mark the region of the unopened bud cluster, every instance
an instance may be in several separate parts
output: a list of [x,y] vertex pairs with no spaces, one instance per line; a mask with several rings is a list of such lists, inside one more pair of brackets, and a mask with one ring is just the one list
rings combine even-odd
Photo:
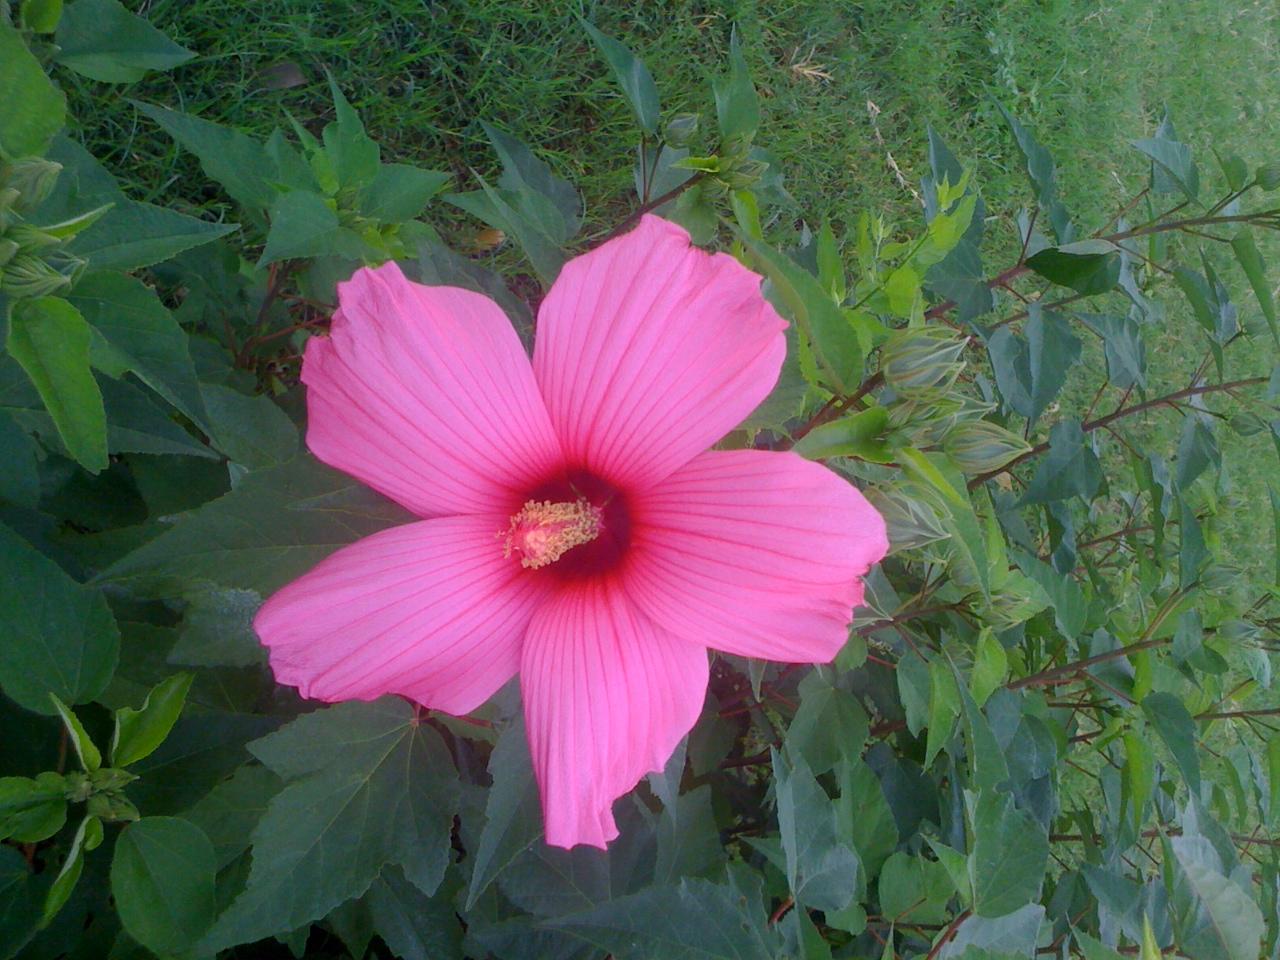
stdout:
[[946,331],[940,331],[935,328],[913,328],[895,332],[882,347],[881,370],[887,385],[900,397],[911,400],[928,402],[943,397],[955,382],[965,365],[962,358],[965,342]]
[[998,470],[1031,449],[1029,444],[1021,437],[999,425],[985,420],[975,420],[958,424],[946,434],[942,445],[945,452],[961,471],[967,474],[976,475]]
[[56,225],[39,227],[27,221],[26,216],[48,198],[55,186],[62,167],[56,162],[37,157],[0,161],[0,292],[10,299],[32,298],[54,294],[73,285],[85,267],[84,261],[63,249],[66,243],[97,219],[102,209]]

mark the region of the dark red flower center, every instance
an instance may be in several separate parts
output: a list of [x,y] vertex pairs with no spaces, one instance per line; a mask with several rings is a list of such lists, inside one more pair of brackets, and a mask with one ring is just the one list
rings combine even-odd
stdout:
[[597,475],[584,470],[571,470],[530,490],[520,511],[512,516],[509,529],[503,533],[506,554],[520,557],[522,565],[539,573],[563,579],[577,579],[604,574],[615,568],[623,557],[630,542],[630,514],[626,496],[620,489]]

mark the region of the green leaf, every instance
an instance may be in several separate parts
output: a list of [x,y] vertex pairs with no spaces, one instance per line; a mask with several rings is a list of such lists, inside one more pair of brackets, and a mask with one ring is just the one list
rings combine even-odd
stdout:
[[20,951],[39,928],[41,909],[35,876],[20,852],[15,847],[0,845],[0,958],[8,960]]
[[1157,691],[1144,698],[1141,705],[1144,716],[1167,746],[1193,797],[1200,796],[1200,768],[1197,747],[1197,731],[1195,722],[1184,704],[1173,694]]
[[1044,311],[1034,304],[1029,308],[1024,338],[1006,326],[997,330],[988,340],[988,349],[999,389],[1008,406],[1034,423],[1057,395],[1063,386],[1069,369],[1081,356],[1081,342],[1071,332],[1065,320],[1056,313]]
[[1026,266],[1042,277],[1058,285],[1067,287],[1084,296],[1091,296],[1107,292],[1116,286],[1120,278],[1121,260],[1117,247],[1111,241],[1092,239],[1042,249],[1026,259]]
[[1078,421],[1062,420],[1050,429],[1048,455],[1044,456],[1018,504],[1021,505],[1052,502],[1078,496],[1088,502],[1102,489],[1105,479],[1099,461],[1088,444]]
[[51,691],[49,698],[57,713],[61,718],[73,744],[83,769],[90,772],[98,770],[101,766],[101,753],[87,733],[76,714]]
[[186,335],[153,291],[137,279],[117,272],[93,272],[82,278],[68,298],[107,344],[121,368],[132,372],[203,429],[205,425],[204,409]]
[[406,513],[344,475],[324,466],[306,454],[288,463],[248,474],[233,491],[187,515],[169,530],[116,563],[101,576],[106,582],[145,577],[172,596],[183,593],[185,587],[202,582],[255,591],[264,597],[306,571],[341,546],[410,518]]
[[35,385],[67,449],[86,469],[96,473],[107,466],[106,416],[101,393],[90,371],[89,352],[92,330],[76,308],[67,301],[56,297],[40,297],[18,301],[11,310],[7,347]]
[[1136,139],[1131,145],[1150,159],[1153,165],[1153,190],[1158,193],[1168,193],[1172,191],[1155,172],[1161,173],[1190,200],[1197,199],[1199,187],[1199,175],[1189,147],[1185,144],[1163,137]]
[[981,631],[974,655],[974,663],[970,679],[970,692],[973,699],[979,707],[987,700],[990,695],[1004,683],[1009,671],[1008,657],[1004,647],[990,628]]
[[1180,489],[1185,490],[1210,466],[1221,466],[1221,454],[1208,417],[1192,412],[1184,418],[1179,444],[1176,468],[1177,483]]
[[267,210],[279,191],[272,185],[276,172],[275,165],[262,145],[238,130],[156,105],[132,101],[138,110],[161,126],[172,138],[198,158],[205,174],[222,185],[229,195],[240,204],[254,210]]
[[907,475],[940,496],[945,513],[942,519],[943,525],[951,536],[951,543],[967,567],[968,571],[986,598],[990,597],[990,565],[988,561],[985,536],[969,496],[964,478],[944,454],[926,454],[912,448],[904,448],[898,451],[898,458]]
[[784,254],[741,233],[739,238],[747,248],[759,269],[768,277],[789,318],[795,321],[802,334],[812,345],[829,386],[837,393],[848,393],[861,377],[864,356],[852,326],[815,277]]
[[948,916],[947,903],[955,891],[946,868],[940,863],[898,851],[888,859],[881,870],[878,889],[882,916],[895,923],[914,923],[931,924],[944,922]]
[[149,70],[169,70],[194,58],[195,53],[178,45],[143,19],[126,10],[117,0],[76,0],[66,7],[56,32],[57,62],[91,79],[115,83],[129,83],[142,79]]
[[215,856],[212,844],[200,828],[186,820],[170,817],[146,817],[126,826],[117,841],[111,867],[111,890],[123,927],[134,940],[158,954],[184,953],[207,931],[215,912]]
[[1055,164],[1050,154],[1020,122],[1001,105],[997,105],[1009,125],[1025,161],[1025,168],[1035,190],[1041,209],[1045,213],[1057,239],[1062,243],[1070,243],[1074,238],[1074,229],[1067,212],[1058,198]]
[[11,839],[21,843],[38,843],[56,834],[65,825],[67,810],[67,778],[51,771],[41,772],[35,779],[24,777],[0,777],[0,839]]
[[243,667],[263,663],[265,659],[265,650],[253,629],[252,620],[264,598],[255,591],[205,585],[194,587],[184,595],[186,605],[178,639],[167,657],[170,663],[193,666],[224,666]]
[[1078,640],[1085,627],[1088,614],[1088,603],[1080,585],[1072,576],[1060,574],[1047,564],[1035,557],[1015,548],[1009,552],[1022,572],[1036,582],[1044,591],[1054,608],[1056,625],[1064,637],[1072,641]]
[[743,54],[740,41],[735,30],[731,37],[728,75],[713,80],[713,88],[717,117],[722,143],[737,139],[750,141],[759,127],[760,117],[758,98]]
[[1184,590],[1191,588],[1197,581],[1209,558],[1200,524],[1193,509],[1184,501],[1181,505],[1179,527],[1180,538],[1179,549],[1179,587]]
[[375,929],[393,955],[401,960],[459,960],[463,955],[463,931],[450,899],[439,894],[429,897],[406,879],[402,869],[388,866],[375,880],[365,896]]
[[1196,837],[1173,837],[1169,841],[1182,876],[1197,899],[1197,913],[1180,946],[1188,955],[1207,960],[1253,960],[1261,955],[1261,942],[1266,931],[1264,919],[1253,897],[1252,888],[1246,890],[1233,879],[1225,876],[1200,852],[1204,841]]
[[325,151],[333,165],[340,186],[344,188],[361,188],[373,182],[379,172],[380,162],[380,150],[376,142],[368,136],[358,115],[347,100],[330,73],[329,84],[334,103],[336,121],[325,126],[323,133]]
[[235,224],[206,222],[167,208],[125,200],[83,233],[70,246],[70,250],[88,260],[92,268],[100,269],[130,270],[156,264],[188,249],[208,243],[238,229]]
[[949,742],[961,710],[961,700],[955,677],[949,665],[940,660],[934,660],[929,663],[930,693],[928,730],[924,766],[930,767],[937,754]]
[[372,181],[361,191],[358,204],[361,215],[385,223],[398,223],[411,220],[419,216],[427,205],[450,181],[450,173],[423,169],[403,164],[382,164]]
[[477,845],[466,901],[466,910],[471,910],[491,883],[518,857],[541,839],[543,832],[541,809],[523,722],[517,721],[502,732],[490,757],[488,768],[493,782],[486,799],[485,820]]
[[579,230],[583,202],[574,185],[556,175],[548,164],[538,158],[528,146],[496,127],[481,121],[481,125],[502,162],[503,172],[497,181],[503,197],[511,197],[520,220],[542,233],[557,247],[567,244]]
[[1231,246],[1237,260],[1245,274],[1275,340],[1280,345],[1280,329],[1278,329],[1276,307],[1270,284],[1266,275],[1266,267],[1250,229],[1244,228],[1231,240]]
[[237,769],[231,778],[221,782],[183,814],[183,818],[198,826],[208,837],[214,848],[216,869],[221,870],[237,859],[250,845],[250,835],[264,814],[271,799],[283,786],[281,779],[262,765],[247,764]]
[[151,754],[168,736],[179,716],[194,677],[192,673],[178,673],[154,686],[138,711],[126,706],[117,710],[115,716],[116,725],[111,748],[111,762],[114,767],[125,767]]
[[6,463],[6,469],[0,472],[0,499],[24,507],[34,509],[40,500],[40,480],[37,470],[38,447],[32,436],[17,423],[8,413],[0,411],[0,462]]
[[435,730],[419,721],[413,706],[398,698],[387,697],[372,703],[350,702],[305,715],[251,746],[255,755],[289,783],[271,802],[253,834],[253,864],[245,889],[215,923],[200,948],[211,951],[254,940],[319,919],[346,900],[363,894],[386,864],[400,864],[413,884],[428,894],[437,887],[450,860],[450,838],[456,806],[454,768],[447,750]]
[[231,460],[251,470],[262,469],[286,463],[298,453],[299,439],[297,429],[284,411],[266,395],[247,395],[222,385],[202,384],[200,389],[209,418],[211,437],[215,446]]
[[1073,929],[1072,934],[1080,950],[1084,956],[1085,960],[1122,960],[1122,955],[1108,947],[1100,941],[1081,930]]
[[1076,314],[1078,318],[1103,339],[1108,379],[1113,386],[1123,390],[1134,386],[1145,387],[1146,358],[1144,342],[1138,325],[1131,317],[1088,314]]
[[337,213],[321,194],[308,190],[292,190],[277,197],[270,210],[270,225],[264,250],[257,264],[258,268],[284,259],[336,256],[358,259],[366,252],[365,244],[355,232],[342,226]]
[[895,672],[900,700],[905,716],[906,727],[912,736],[916,736],[927,726],[930,697],[930,675],[928,665],[915,650],[907,650],[899,659]]
[[41,926],[48,926],[53,919],[64,907],[74,891],[83,870],[86,839],[91,829],[90,824],[94,824],[93,831],[101,838],[101,826],[96,817],[87,816],[80,823],[61,867],[47,891],[44,903]]
[[6,625],[6,641],[0,644],[0,685],[8,696],[26,709],[49,716],[57,713],[47,696],[52,693],[67,704],[87,703],[105,688],[115,668],[120,638],[111,612],[99,591],[76,584],[55,564],[6,527],[0,525],[0,582],[6,586],[0,593],[0,621]]
[[872,877],[877,873],[885,859],[898,845],[899,835],[895,819],[879,779],[867,764],[860,758],[841,763],[837,768],[837,778],[841,792],[836,804],[837,836],[851,839],[861,862],[864,877]]
[[643,62],[618,40],[604,34],[581,16],[578,20],[602,53],[639,125],[646,134],[653,136],[657,133],[659,117],[659,102],[658,93],[651,74]]
[[794,444],[793,451],[806,458],[819,460],[836,457],[855,457],[876,462],[886,462],[892,458],[892,454],[882,437],[888,426],[888,412],[884,407],[875,406],[813,429]]
[[973,912],[982,917],[1000,917],[1039,899],[1049,853],[1048,837],[1043,826],[1026,812],[1015,807],[1010,795],[985,789],[977,798],[973,808],[971,850],[968,860],[968,873],[974,899]]
[[861,866],[856,852],[838,837],[835,807],[802,759],[787,757],[775,750],[772,759],[781,841],[786,860],[788,884],[798,903],[816,909],[835,911],[845,908],[856,894]]
[[23,25],[34,32],[41,34],[50,34],[55,32],[63,11],[63,0],[22,0],[20,7],[20,18]]
[[745,896],[732,886],[687,877],[677,886],[652,886],[628,896],[618,897],[586,911],[549,921],[545,925],[570,933],[600,950],[610,952],[619,960],[642,960],[656,956],[668,960],[775,960],[779,941],[774,931],[767,927],[765,913],[758,901]]
[[1267,824],[1269,829],[1275,829],[1276,825],[1280,823],[1280,734],[1272,734],[1267,743],[1266,761],[1268,786]]
[[802,757],[815,776],[827,773],[841,760],[859,758],[870,727],[866,713],[853,695],[831,684],[822,671],[812,670],[799,685],[800,705],[786,733],[785,744],[789,755]]
[[1145,819],[1147,805],[1155,785],[1154,759],[1142,737],[1131,731],[1124,734],[1125,757],[1122,772],[1122,807],[1128,814],[1128,826],[1134,836],[1139,834]]
[[52,138],[63,127],[66,106],[64,94],[49,80],[37,59],[31,54],[19,33],[8,22],[0,21],[0,89],[8,92],[0,101],[0,151],[12,157],[43,155]]

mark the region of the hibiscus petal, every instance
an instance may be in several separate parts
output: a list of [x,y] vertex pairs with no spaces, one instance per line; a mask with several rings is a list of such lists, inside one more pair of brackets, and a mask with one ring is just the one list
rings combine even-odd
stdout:
[[785,353],[784,323],[760,293],[760,278],[726,254],[712,255],[691,246],[688,234],[678,225],[647,215],[635,230],[567,263],[540,308],[534,356],[534,371],[568,459],[618,484],[641,488],[668,475],[725,435],[751,412],[775,385]]
[[645,773],[662,769],[682,737],[690,730],[700,714],[709,678],[706,648],[669,636],[636,611],[613,582],[586,580],[567,586],[536,613],[527,633],[521,668],[521,682],[531,754],[541,791],[547,843],[563,847],[585,844],[602,847],[618,833],[611,811],[613,801],[634,787]]
[[853,608],[863,600],[862,576],[887,552],[884,520],[853,485],[826,468],[790,453],[742,450],[706,452],[633,503],[632,549],[624,575],[628,595],[658,625],[696,643],[735,654],[789,662],[830,662],[846,641]]
[[549,585],[504,556],[497,534],[507,523],[505,516],[439,518],[390,528],[340,550],[266,600],[255,620],[255,629],[269,650],[271,666],[279,683],[298,687],[302,696],[324,700],[371,699],[391,692],[452,714],[464,714],[478,707],[517,672],[525,630],[536,609],[548,595]]
[[452,287],[429,287],[408,281],[394,262],[375,269],[362,269],[339,287],[340,310],[335,314],[329,337],[312,337],[307,346],[301,379],[308,385],[308,445],[317,456],[423,516],[492,512],[510,514],[522,491],[555,469],[561,458],[558,444],[519,339],[499,306],[477,293]]

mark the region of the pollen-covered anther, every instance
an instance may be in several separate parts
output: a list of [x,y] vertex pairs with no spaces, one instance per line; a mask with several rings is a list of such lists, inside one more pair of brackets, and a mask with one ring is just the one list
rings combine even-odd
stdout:
[[601,530],[603,510],[581,497],[576,502],[527,501],[519,512],[511,517],[508,530],[498,535],[505,537],[504,558],[519,553],[522,567],[536,569],[554,562],[572,548],[596,540]]

